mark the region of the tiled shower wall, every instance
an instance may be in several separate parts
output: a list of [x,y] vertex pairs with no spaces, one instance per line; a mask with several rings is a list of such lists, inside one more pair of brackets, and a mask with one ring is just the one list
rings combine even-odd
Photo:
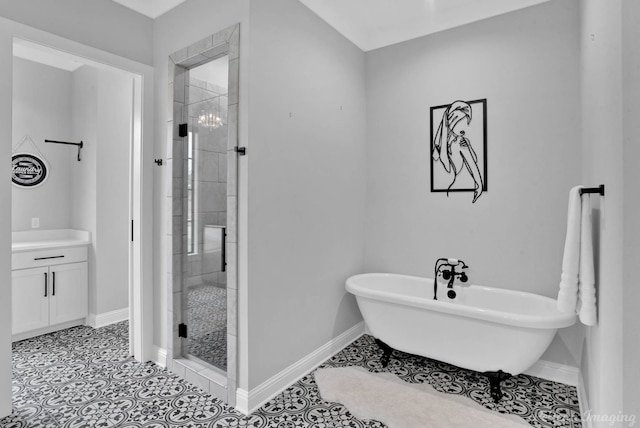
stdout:
[[[168,315],[167,368],[233,406],[236,400],[237,359],[236,355],[237,339],[237,163],[238,96],[239,80],[239,45],[240,25],[236,24],[170,55],[169,66],[169,98],[174,100],[168,120],[170,141],[167,142],[167,149],[168,209],[171,213],[167,246],[169,272],[167,283],[168,288],[167,299]],[[224,55],[229,55],[229,78],[226,146],[220,145],[221,151],[214,152],[218,160],[226,158],[226,211],[227,233],[226,245],[227,259],[227,366],[226,377],[215,370],[183,358],[183,339],[178,337],[178,326],[183,320],[183,289],[186,293],[186,279],[190,269],[187,252],[186,199],[186,138],[179,137],[178,125],[189,121],[185,106],[189,104],[188,69]]]
[[[227,218],[227,141],[228,127],[227,108],[228,102],[227,89],[195,78],[191,76],[187,80],[188,102],[188,117],[189,129],[193,131],[195,140],[194,145],[196,164],[195,189],[199,203],[195,211],[196,237],[196,251],[188,257],[188,275],[187,286],[205,284],[226,287],[226,273],[221,272],[221,251],[213,251],[205,249],[205,225],[226,226]],[[223,125],[215,128],[204,126],[198,122],[200,115],[212,112],[219,116]],[[219,233],[219,229],[211,228],[212,232]]]

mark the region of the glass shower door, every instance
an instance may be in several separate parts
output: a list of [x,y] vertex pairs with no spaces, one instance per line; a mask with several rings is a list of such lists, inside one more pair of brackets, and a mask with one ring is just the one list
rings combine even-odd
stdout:
[[186,243],[187,247],[183,283],[185,289],[183,295],[183,321],[188,327],[187,339],[183,344],[183,352],[187,358],[194,358],[209,364],[223,371],[227,369],[227,315],[226,260],[227,194],[227,152],[228,60],[226,56],[189,69],[185,91],[188,123],[184,157],[186,169],[185,179],[186,195],[184,199],[187,238]]

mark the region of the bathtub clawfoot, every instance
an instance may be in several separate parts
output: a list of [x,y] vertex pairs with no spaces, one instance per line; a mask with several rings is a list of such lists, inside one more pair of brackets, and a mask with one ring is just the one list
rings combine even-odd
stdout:
[[490,394],[494,401],[494,402],[498,403],[503,395],[501,388],[501,381],[505,380],[513,376],[508,373],[503,372],[501,369],[497,371],[487,372],[483,373],[488,377],[490,385]]
[[[551,343],[558,329],[573,325],[576,320],[576,313],[559,311],[557,301],[548,297],[520,291],[474,285],[467,287],[453,286],[458,296],[455,302],[447,300],[433,300],[428,291],[434,287],[434,279],[396,274],[372,273],[351,276],[346,281],[346,290],[354,295],[369,332],[375,338],[386,342],[399,352],[443,362],[479,373],[492,372],[501,369],[503,374],[517,375],[533,366]],[[500,382],[505,376],[496,375],[496,379],[491,381],[494,400],[501,399]],[[392,351],[377,341],[384,354],[382,363],[387,366]],[[402,354],[393,354],[394,358],[408,358]],[[504,352],[505,346],[509,346],[509,352]]]
[[388,345],[380,340],[376,338],[375,341],[376,343],[380,348],[383,352],[383,355],[381,359],[381,363],[383,368],[386,368],[390,360],[391,355],[393,351],[393,348],[392,348]]

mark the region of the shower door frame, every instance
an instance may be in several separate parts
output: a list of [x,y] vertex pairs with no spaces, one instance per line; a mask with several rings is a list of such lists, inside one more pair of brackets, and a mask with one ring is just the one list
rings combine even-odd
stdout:
[[[239,22],[174,53],[169,56],[169,94],[173,102],[169,103],[170,133],[167,143],[168,175],[168,211],[171,218],[170,238],[166,247],[168,254],[167,306],[169,313],[167,319],[167,368],[187,380],[196,384],[212,395],[232,406],[236,404],[237,370],[237,267],[237,209],[238,193],[237,186],[239,62],[240,26]],[[184,358],[183,340],[178,334],[185,310],[183,294],[187,289],[184,285],[187,251],[186,227],[184,201],[186,184],[185,137],[180,137],[179,124],[188,122],[185,94],[189,69],[226,55],[229,60],[228,73],[227,166],[227,238],[226,242],[227,264],[227,369],[225,373]]]

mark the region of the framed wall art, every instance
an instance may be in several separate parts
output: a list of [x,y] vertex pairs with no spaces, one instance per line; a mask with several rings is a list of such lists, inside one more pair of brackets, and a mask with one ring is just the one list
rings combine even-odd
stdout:
[[475,203],[482,194],[487,191],[487,99],[481,99],[470,101],[457,100],[449,104],[430,107],[430,125],[431,171],[430,178],[431,192],[446,192],[447,196],[452,192],[473,192],[472,202]]

